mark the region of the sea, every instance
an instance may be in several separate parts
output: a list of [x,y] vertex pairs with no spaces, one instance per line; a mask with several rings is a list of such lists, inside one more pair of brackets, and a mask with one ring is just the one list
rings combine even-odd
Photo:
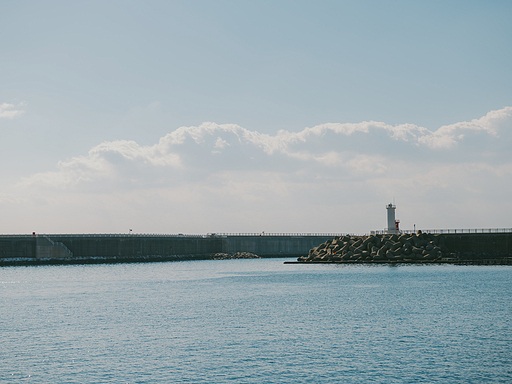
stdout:
[[512,383],[512,266],[390,265],[283,264],[291,259],[244,259],[130,264],[0,267],[0,383],[396,383]]

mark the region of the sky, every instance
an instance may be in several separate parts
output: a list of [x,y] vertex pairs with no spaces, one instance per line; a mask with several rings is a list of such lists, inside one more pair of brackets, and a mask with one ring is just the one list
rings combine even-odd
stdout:
[[132,1],[6,1],[0,2],[0,233],[127,233],[131,228],[134,233],[365,233],[386,228],[386,204],[394,202],[401,229],[449,229],[512,228],[512,2],[508,1]]

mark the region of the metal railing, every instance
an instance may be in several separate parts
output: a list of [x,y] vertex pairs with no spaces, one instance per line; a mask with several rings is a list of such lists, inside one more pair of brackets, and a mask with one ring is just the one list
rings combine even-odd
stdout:
[[237,236],[257,237],[261,236],[270,237],[277,237],[281,236],[298,237],[304,236],[313,237],[326,237],[343,236],[347,233],[272,233],[260,232],[258,233],[213,233],[208,235],[213,236],[224,236],[228,237],[228,236],[232,237]]
[[110,237],[185,237],[203,238],[212,237],[241,236],[252,236],[250,237],[263,236],[275,237],[280,236],[308,236],[323,237],[348,235],[348,233],[269,233],[261,232],[259,233],[219,233],[197,234],[163,234],[141,233],[132,233],[128,234],[124,233],[102,234],[38,234],[34,235],[30,234],[0,234],[0,237],[11,237],[30,238],[39,236],[44,237],[97,237],[101,238]]
[[[350,235],[351,236],[359,236],[364,234],[346,233],[314,233],[310,232],[306,233],[268,233],[264,232],[252,233],[220,233],[194,234],[165,234],[143,233],[135,233],[130,233],[80,234],[0,234],[0,238],[34,238],[38,236],[49,237],[78,237],[117,238],[122,237],[126,238],[135,237],[147,237],[196,238],[223,237],[233,237],[237,236],[258,237],[262,236],[269,237],[277,237],[281,236],[298,237],[304,236],[311,237],[330,237]],[[479,228],[475,229],[421,229],[421,232],[433,234],[460,234],[493,233],[512,233],[512,228]],[[388,230],[373,230],[366,234],[388,234]],[[408,234],[416,233],[418,231],[410,230],[398,230],[399,234],[405,233]]]
[[11,237],[20,238],[30,238],[34,237],[35,239],[35,236],[31,234],[0,234],[0,238],[8,238],[6,237],[13,238]]
[[123,233],[97,234],[55,234],[38,234],[34,235],[30,234],[0,234],[0,238],[10,237],[25,238],[35,238],[39,236],[44,237],[102,237],[100,238],[117,237],[156,237],[207,237],[210,235],[186,234],[162,234],[140,233],[129,233],[131,234]]
[[[466,234],[489,233],[512,233],[512,228],[480,228],[478,229],[421,229],[421,232],[425,233],[434,234]],[[400,230],[396,233],[401,234],[412,234],[418,232],[413,230]],[[391,233],[386,230],[376,230],[369,233],[372,234],[386,234]]]
[[479,229],[437,229],[423,230],[421,231],[433,234],[442,234],[477,233],[512,233],[512,228],[481,228]]

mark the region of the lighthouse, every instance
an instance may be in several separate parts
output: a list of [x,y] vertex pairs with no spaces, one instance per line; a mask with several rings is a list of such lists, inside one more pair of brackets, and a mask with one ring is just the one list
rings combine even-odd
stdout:
[[386,206],[387,212],[387,228],[386,232],[391,234],[398,233],[399,231],[399,220],[395,220],[395,211],[396,207],[395,205],[390,203]]

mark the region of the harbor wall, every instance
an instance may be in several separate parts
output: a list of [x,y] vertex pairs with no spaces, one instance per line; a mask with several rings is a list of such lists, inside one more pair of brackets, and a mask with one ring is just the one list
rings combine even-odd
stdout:
[[310,249],[332,238],[337,234],[327,235],[316,235],[312,234],[308,235],[291,234],[289,235],[237,235],[224,237],[223,242],[223,252],[227,253],[246,252],[250,252],[262,257],[286,257],[299,256],[308,253]]
[[145,261],[195,259],[203,259],[212,258],[216,253],[233,254],[239,252],[248,252],[263,257],[296,257],[307,253],[312,248],[338,234],[299,234],[267,235],[254,234],[230,235],[204,235],[200,236],[184,235],[139,235],[109,234],[53,234],[43,235],[39,234],[35,236],[25,235],[0,235],[0,261],[4,264],[10,259],[56,260],[79,261],[101,259],[108,261]]
[[418,231],[417,233],[374,234],[361,236],[340,236],[326,242],[310,250],[308,254],[297,258],[297,263],[380,263],[389,264],[404,263],[408,264],[415,263],[490,264],[512,265],[511,239],[512,234],[505,232],[483,233],[474,231],[463,234],[455,232],[448,234],[442,234]]
[[5,236],[0,236],[0,258],[4,259],[13,258],[36,258],[36,238],[30,235],[13,235],[9,236],[3,235]]
[[[308,254],[309,250],[333,238],[339,234],[275,234],[205,235],[201,236],[179,235],[134,235],[112,234],[54,234],[50,235],[0,235],[0,265],[10,265],[35,263],[86,262],[122,262],[180,260],[189,259],[210,259],[217,253],[250,252],[262,257],[296,257]],[[467,257],[512,256],[512,232],[505,233],[478,233],[444,234],[446,247],[451,251]]]
[[209,254],[222,252],[222,239],[216,237],[204,236],[187,236],[143,235],[51,235],[51,239],[65,245],[72,253],[74,257],[134,257],[159,256],[196,255]]
[[473,254],[477,255],[496,254],[508,254],[512,256],[512,232],[507,232],[505,233],[478,233],[450,234],[440,235],[445,237],[445,244],[449,250],[462,254]]

